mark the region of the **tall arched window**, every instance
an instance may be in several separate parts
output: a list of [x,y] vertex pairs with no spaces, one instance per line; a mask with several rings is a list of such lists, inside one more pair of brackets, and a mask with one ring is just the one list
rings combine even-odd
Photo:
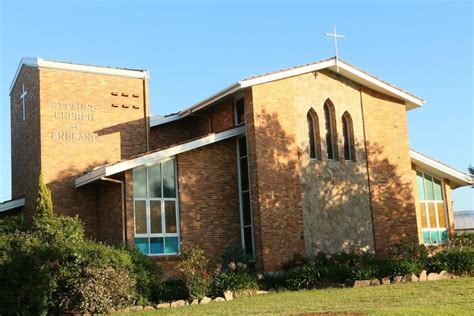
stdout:
[[309,148],[310,158],[317,159],[322,159],[321,151],[321,147],[319,127],[319,122],[318,117],[314,109],[310,109],[307,114],[308,134]]
[[352,119],[349,113],[347,111],[342,115],[343,137],[344,155],[344,159],[347,160],[356,161],[356,157],[354,137],[353,124]]
[[327,155],[328,159],[338,160],[338,153],[337,136],[336,123],[334,106],[330,99],[327,99],[324,104],[324,113],[325,119],[326,135]]

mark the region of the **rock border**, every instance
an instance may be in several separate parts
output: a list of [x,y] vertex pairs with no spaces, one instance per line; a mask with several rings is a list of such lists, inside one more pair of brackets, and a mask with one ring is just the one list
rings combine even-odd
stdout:
[[383,285],[404,283],[411,282],[420,282],[442,280],[446,280],[455,278],[459,277],[444,270],[439,273],[429,273],[429,275],[425,269],[418,276],[414,274],[399,275],[392,278],[386,277],[382,278],[381,280],[377,279],[365,280],[355,280],[353,287],[354,288]]

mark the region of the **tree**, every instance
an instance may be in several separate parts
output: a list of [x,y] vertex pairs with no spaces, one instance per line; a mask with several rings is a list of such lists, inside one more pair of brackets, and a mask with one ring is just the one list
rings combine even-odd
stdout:
[[33,230],[38,231],[42,231],[46,227],[51,226],[52,221],[53,217],[53,207],[52,202],[51,191],[49,190],[44,182],[43,176],[40,174],[38,182],[38,196],[36,202],[36,208],[35,213],[33,219]]
[[53,207],[52,202],[51,191],[49,190],[44,182],[43,176],[40,174],[39,178],[38,189],[38,197],[36,203],[36,215],[52,215],[53,213]]

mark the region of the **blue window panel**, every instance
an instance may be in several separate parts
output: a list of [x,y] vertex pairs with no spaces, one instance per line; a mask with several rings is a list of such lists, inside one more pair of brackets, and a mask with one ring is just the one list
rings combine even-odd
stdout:
[[178,237],[165,237],[165,253],[167,254],[171,254],[178,253],[179,246],[178,241]]
[[420,201],[424,201],[425,199],[425,193],[424,188],[423,177],[422,173],[418,172],[417,173],[417,181],[419,197]]
[[423,242],[424,244],[428,244],[431,243],[430,236],[430,232],[428,231],[423,231]]
[[150,238],[150,254],[162,254],[163,252],[164,247],[163,246],[163,238]]
[[431,239],[431,243],[436,244],[440,243],[439,232],[440,231],[431,231],[430,234]]
[[149,254],[149,247],[148,238],[135,238],[135,247],[136,249],[144,254]]
[[448,239],[448,234],[446,229],[445,231],[441,231],[440,236],[441,234],[441,242],[443,243],[447,241]]

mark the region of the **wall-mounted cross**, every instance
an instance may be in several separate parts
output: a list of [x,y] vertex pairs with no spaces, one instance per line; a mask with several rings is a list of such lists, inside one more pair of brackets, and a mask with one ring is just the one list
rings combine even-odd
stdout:
[[325,33],[326,36],[329,36],[334,37],[335,51],[336,63],[336,67],[337,71],[339,71],[338,60],[338,52],[337,39],[339,38],[343,38],[347,37],[344,35],[340,35],[336,33],[336,26],[334,26],[333,29],[333,33]]
[[22,88],[22,92],[20,96],[21,101],[22,99],[23,116],[23,122],[26,118],[26,114],[25,101],[27,93],[27,90],[25,90],[25,87],[23,83]]

